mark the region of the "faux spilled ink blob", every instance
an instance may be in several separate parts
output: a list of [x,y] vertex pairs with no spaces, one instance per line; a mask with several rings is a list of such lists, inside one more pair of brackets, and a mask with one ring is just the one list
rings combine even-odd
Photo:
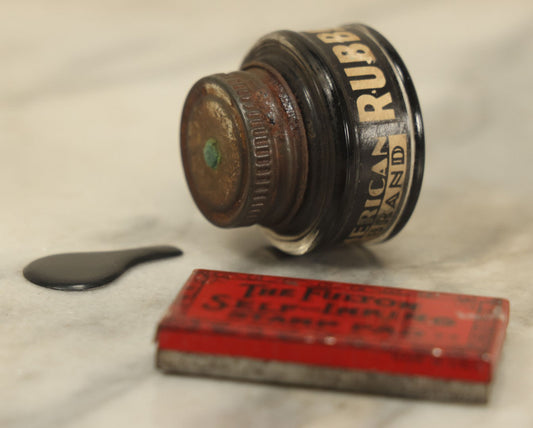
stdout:
[[182,255],[182,250],[172,246],[150,246],[138,248],[113,251],[67,253],[51,255],[33,261],[24,268],[23,274],[26,279],[37,285],[58,290],[71,291],[80,291],[102,286],[116,279],[132,266],[149,261]]

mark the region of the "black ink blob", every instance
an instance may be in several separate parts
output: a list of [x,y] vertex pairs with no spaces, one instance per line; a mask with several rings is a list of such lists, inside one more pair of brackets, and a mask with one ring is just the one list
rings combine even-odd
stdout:
[[182,255],[182,251],[172,246],[153,246],[117,251],[69,253],[52,255],[35,260],[26,266],[23,271],[24,277],[33,283],[44,287],[67,291],[80,291],[104,285],[117,278],[129,268],[141,262]]

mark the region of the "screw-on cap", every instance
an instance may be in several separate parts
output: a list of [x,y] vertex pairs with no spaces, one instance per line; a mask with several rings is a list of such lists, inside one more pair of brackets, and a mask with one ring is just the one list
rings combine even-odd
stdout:
[[183,165],[191,193],[197,205],[206,218],[217,226],[228,227],[246,226],[256,223],[270,226],[287,223],[300,206],[305,189],[307,174],[307,146],[301,118],[293,97],[283,80],[275,71],[252,66],[249,70],[209,76],[197,82],[191,90],[185,103],[181,125],[181,146]]

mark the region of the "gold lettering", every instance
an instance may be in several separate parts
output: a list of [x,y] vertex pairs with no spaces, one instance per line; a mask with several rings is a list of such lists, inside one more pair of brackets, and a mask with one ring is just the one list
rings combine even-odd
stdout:
[[350,32],[344,31],[335,31],[337,32],[326,33],[322,33],[317,35],[318,38],[325,43],[343,43],[353,41],[357,41],[361,39],[354,34]]
[[372,209],[374,210],[364,210],[361,214],[360,216],[357,224],[359,225],[372,224],[378,211],[377,209]]
[[379,199],[367,199],[364,206],[367,208],[374,207],[379,207],[381,200]]
[[355,226],[346,241],[363,241],[373,239],[390,228],[405,195],[406,172],[407,168],[405,156],[407,149],[407,134],[398,134],[388,136],[389,147],[385,150],[386,137],[379,137],[372,154],[376,156],[383,155],[389,155],[373,165],[372,172],[379,175],[374,177],[369,183],[368,198],[365,202],[363,210]]
[[384,146],[387,141],[387,137],[379,137],[377,142],[373,150],[372,155],[373,156],[378,156],[387,154],[387,150],[384,150]]
[[395,209],[396,207],[396,203],[400,195],[400,192],[397,192],[386,200],[386,202],[391,208]]
[[382,121],[395,119],[395,113],[393,108],[384,108],[393,102],[390,94],[388,91],[387,93],[377,98],[372,95],[366,94],[359,96],[356,102],[360,122],[377,121]]
[[371,170],[376,173],[385,177],[387,174],[388,164],[388,160],[389,159],[385,158],[383,159],[372,166]]
[[386,83],[385,77],[383,73],[378,67],[372,66],[367,66],[363,67],[355,67],[345,68],[345,74],[349,77],[359,77],[359,79],[351,79],[350,82],[351,87],[353,91],[360,90],[369,89],[380,88],[384,87]]
[[384,192],[386,183],[384,178],[380,178],[380,187],[374,187],[374,180],[371,180],[369,186],[369,195],[373,197],[377,197],[381,195]]
[[405,153],[402,147],[396,146],[393,150],[391,154],[391,159],[392,165],[403,165],[405,161]]
[[333,51],[341,63],[362,62],[366,62],[367,64],[371,64],[375,62],[375,57],[371,50],[365,45],[361,43],[355,43],[348,46],[342,45],[338,45],[333,47]]
[[401,188],[403,184],[402,177],[403,179],[403,171],[391,171],[391,182],[390,187],[393,188]]

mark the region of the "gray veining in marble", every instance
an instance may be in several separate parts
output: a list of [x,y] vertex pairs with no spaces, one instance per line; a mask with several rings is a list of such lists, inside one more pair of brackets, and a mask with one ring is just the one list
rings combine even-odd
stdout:
[[[25,427],[273,427],[532,427],[533,293],[531,283],[533,252],[533,181],[530,166],[533,159],[533,5],[532,1],[332,1],[211,2],[31,1],[3,0],[0,4],[0,182],[0,427]],[[322,28],[350,21],[364,22],[384,33],[400,52],[413,77],[421,100],[427,133],[427,171],[419,204],[407,228],[392,241],[365,249],[341,248],[300,258],[284,257],[269,249],[257,229],[225,231],[209,225],[196,210],[186,188],[177,151],[177,127],[182,101],[193,82],[204,75],[234,69],[254,41],[264,33],[283,28],[300,30]],[[155,326],[193,268],[198,267],[326,279],[505,297],[511,301],[511,322],[488,406],[472,406],[164,375],[153,369]],[[37,287],[25,281],[20,273],[26,262],[50,253],[124,248],[158,243],[175,244],[185,251],[184,257],[137,267],[106,288],[73,295]]]

